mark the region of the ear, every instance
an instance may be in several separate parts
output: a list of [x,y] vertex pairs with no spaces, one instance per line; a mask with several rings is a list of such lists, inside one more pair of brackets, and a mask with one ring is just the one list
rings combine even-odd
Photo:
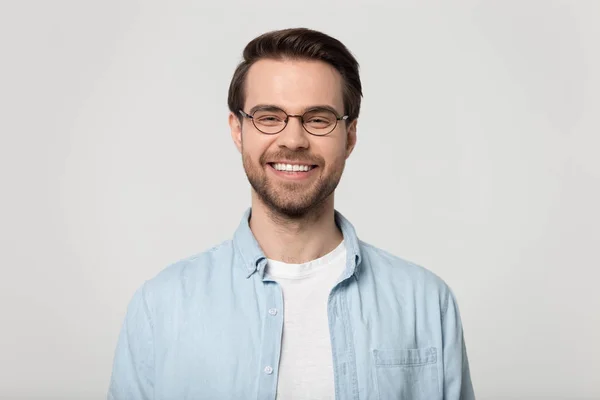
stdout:
[[347,129],[347,136],[346,155],[346,159],[349,157],[353,150],[356,144],[357,138],[357,119],[354,119],[349,125]]
[[228,121],[230,128],[232,138],[237,148],[240,153],[242,152],[242,128],[240,120],[233,112],[229,113]]

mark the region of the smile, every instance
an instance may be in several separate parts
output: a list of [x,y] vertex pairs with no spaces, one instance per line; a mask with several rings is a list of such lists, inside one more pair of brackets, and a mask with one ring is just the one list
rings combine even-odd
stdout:
[[274,169],[278,171],[293,172],[307,172],[315,167],[314,165],[289,164],[281,163],[270,163],[270,164]]
[[301,181],[311,179],[315,174],[318,169],[317,165],[301,164],[273,163],[268,163],[268,169],[276,176],[281,179],[288,180],[297,181]]

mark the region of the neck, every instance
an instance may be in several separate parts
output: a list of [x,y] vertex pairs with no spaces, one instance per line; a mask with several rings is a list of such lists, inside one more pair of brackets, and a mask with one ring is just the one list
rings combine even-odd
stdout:
[[321,204],[302,218],[294,219],[277,213],[264,204],[253,190],[252,195],[252,211],[250,221],[250,228],[266,257],[272,259],[289,263],[304,263],[321,257],[335,249],[343,239],[343,235],[335,223],[334,212],[333,194]]

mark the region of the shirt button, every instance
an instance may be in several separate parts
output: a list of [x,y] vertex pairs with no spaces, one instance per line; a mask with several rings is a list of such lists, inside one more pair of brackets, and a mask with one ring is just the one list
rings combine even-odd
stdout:
[[270,366],[266,366],[264,370],[265,373],[270,375],[271,374],[273,373],[273,368]]
[[277,309],[275,308],[270,308],[268,311],[269,314],[273,316],[275,316],[277,313]]

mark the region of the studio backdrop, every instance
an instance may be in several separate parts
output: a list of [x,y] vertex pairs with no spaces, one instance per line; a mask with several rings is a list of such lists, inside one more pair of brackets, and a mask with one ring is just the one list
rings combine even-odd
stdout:
[[358,122],[358,141],[336,194],[336,207],[354,224],[360,238],[433,271],[451,285],[460,307],[477,399],[600,399],[600,254],[600,1],[501,1],[497,2],[311,1],[296,2],[108,1],[3,1],[0,5],[0,356],[0,399],[105,399],[119,330],[134,290],[167,266],[230,238],[250,200],[250,188],[228,129],[226,99],[229,82],[247,41],[268,30],[300,26],[320,30],[343,41],[359,60],[364,91],[363,107]]

